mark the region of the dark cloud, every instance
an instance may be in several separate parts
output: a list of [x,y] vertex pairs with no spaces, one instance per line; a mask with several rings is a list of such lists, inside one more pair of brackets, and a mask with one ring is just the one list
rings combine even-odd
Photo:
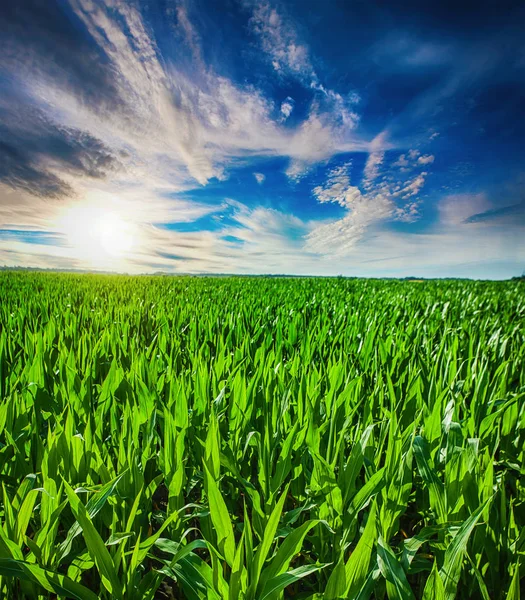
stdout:
[[87,132],[59,125],[40,108],[35,103],[26,90],[33,80],[43,78],[101,112],[114,110],[120,103],[115,84],[115,73],[103,50],[94,43],[82,23],[66,4],[52,0],[17,0],[0,3],[0,147],[0,180],[11,187],[20,189],[40,197],[57,198],[74,195],[74,191],[66,181],[68,175],[103,178],[120,164],[115,154],[100,141]]
[[495,221],[511,225],[525,225],[525,200],[509,206],[493,209],[473,215],[467,219],[466,223],[472,223],[491,222]]
[[54,172],[67,175],[102,178],[118,167],[119,161],[112,151],[99,140],[86,132],[58,125],[49,119],[24,96],[13,91],[7,91],[0,101],[0,180],[12,187],[24,190],[37,196],[55,198],[74,195],[74,190]]
[[48,78],[71,92],[86,102],[110,109],[118,99],[115,83],[115,74],[108,59],[100,48],[94,44],[83,24],[66,4],[52,0],[8,0],[0,2],[0,70],[8,71],[14,77],[26,75],[25,70],[29,68],[32,76],[42,73]]
[[40,197],[58,198],[73,193],[73,191],[68,184],[52,173],[44,169],[32,164],[32,160],[30,154],[21,149],[0,140],[0,180],[11,187],[19,189]]

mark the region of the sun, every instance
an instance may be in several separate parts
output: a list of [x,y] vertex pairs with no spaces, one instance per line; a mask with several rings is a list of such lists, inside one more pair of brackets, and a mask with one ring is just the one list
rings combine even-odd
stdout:
[[74,258],[92,267],[113,269],[123,267],[138,244],[138,227],[119,211],[96,202],[85,202],[76,204],[65,209],[57,220],[57,229],[64,235],[71,250]]

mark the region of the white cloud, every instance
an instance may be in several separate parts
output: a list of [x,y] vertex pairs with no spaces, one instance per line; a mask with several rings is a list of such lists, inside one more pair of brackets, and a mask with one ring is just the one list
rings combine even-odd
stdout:
[[257,183],[261,185],[265,180],[265,175],[261,173],[255,172],[254,174],[255,180],[256,178]]
[[396,162],[395,162],[391,165],[403,168],[408,168],[411,164],[409,160],[407,158],[406,154],[401,154]]
[[328,256],[343,257],[358,243],[370,226],[391,216],[393,211],[393,204],[390,198],[382,194],[372,196],[363,194],[356,188],[350,187],[345,195],[345,206],[348,210],[348,215],[334,222],[320,225],[307,235],[305,248],[313,252]]
[[[450,218],[454,199],[444,199],[442,209],[450,217],[426,233],[413,234],[388,230],[382,225],[381,215],[390,211],[390,205],[372,204],[363,197],[353,203],[358,217],[349,218],[350,214],[335,223],[306,222],[287,213],[260,207],[252,209],[229,199],[222,208],[229,216],[229,225],[216,231],[181,232],[149,225],[140,228],[144,242],[120,269],[130,273],[162,271],[176,273],[280,273],[364,276],[399,276],[418,275],[426,277],[454,276],[507,278],[519,272],[525,256],[525,238],[522,228],[494,228],[482,223],[464,223],[465,219],[487,206],[485,196],[455,198],[464,207],[461,215],[455,214]],[[73,257],[67,247],[0,239],[0,263],[8,266],[23,265],[46,268],[86,268],[85,263]]]
[[417,275],[425,277],[442,277],[446,276],[507,278],[518,273],[525,254],[525,238],[522,231],[504,231],[479,227],[461,226],[450,228],[435,227],[431,232],[415,234],[403,232],[389,231],[379,226],[370,228],[365,238],[345,255],[344,263],[348,272],[357,275],[370,275],[402,277]]
[[[279,5],[279,10],[268,1],[256,2],[245,0],[245,4],[252,10],[251,27],[258,39],[262,48],[278,75],[296,78],[308,90],[315,93],[308,117],[302,122],[293,136],[289,151],[292,160],[286,172],[292,180],[300,179],[314,162],[325,159],[338,152],[348,151],[352,145],[355,150],[358,143],[351,134],[359,122],[359,115],[354,109],[361,99],[355,90],[344,95],[323,85],[312,63],[308,46],[300,38],[295,26]],[[281,122],[286,121],[293,109],[293,102],[288,97],[281,105]],[[365,148],[368,144],[361,144],[361,148]]]
[[401,154],[398,158],[392,165],[394,167],[400,167],[406,171],[410,170],[419,165],[428,165],[433,163],[435,158],[433,155],[421,155],[419,150],[415,149],[410,149],[407,153]]
[[202,68],[204,64],[201,51],[201,41],[199,36],[189,18],[186,6],[179,4],[176,8],[177,20],[183,32],[185,40],[192,52],[194,58],[200,66]]
[[342,256],[358,242],[362,237],[370,225],[389,217],[393,214],[395,206],[391,198],[383,192],[382,186],[374,186],[370,180],[370,171],[365,168],[364,191],[355,186],[351,185],[349,171],[350,164],[346,163],[331,170],[325,184],[314,188],[313,193],[320,203],[335,202],[347,210],[347,215],[338,220],[321,225],[313,230],[307,237],[306,248],[323,255]]
[[281,116],[281,120],[284,121],[290,116],[293,110],[294,106],[294,102],[292,98],[287,96],[286,100],[281,103],[281,109],[280,107]]
[[424,185],[429,172],[422,172],[417,175],[411,179],[405,182],[403,186],[392,194],[395,197],[399,197],[403,199],[407,199],[418,194]]
[[443,225],[450,226],[459,225],[464,223],[471,217],[489,210],[493,208],[493,206],[485,194],[455,194],[446,196],[437,204],[440,221]]
[[380,169],[383,162],[385,153],[383,147],[385,144],[387,136],[387,132],[382,132],[373,139],[370,145],[370,152],[365,165],[363,181],[363,187],[367,190],[371,189],[374,181],[377,177]]
[[419,209],[421,205],[421,200],[414,200],[416,201],[409,202],[403,206],[399,206],[395,208],[393,215],[395,220],[407,223],[411,223],[417,221],[420,216]]
[[263,50],[268,56],[275,71],[283,75],[292,75],[309,82],[317,80],[317,76],[311,63],[307,46],[299,41],[298,36],[292,24],[286,19],[268,2],[263,1],[256,4],[253,8],[251,23],[253,30],[259,38]]
[[149,244],[136,268],[151,270],[151,265],[155,264],[154,270],[162,270],[179,272],[254,273],[307,273],[317,259],[312,255],[302,250],[302,238],[311,229],[311,225],[292,215],[277,210],[260,207],[250,208],[239,202],[231,199],[226,201],[225,210],[228,215],[229,225],[214,231],[184,232],[156,228],[151,231]]
[[[383,132],[373,140],[370,146],[371,151],[366,161],[360,186],[351,185],[348,162],[329,171],[325,184],[314,187],[313,194],[320,203],[334,202],[340,205],[348,211],[344,217],[338,220],[320,225],[307,236],[306,247],[310,250],[326,255],[345,256],[363,239],[369,229],[376,227],[382,222],[389,220],[411,223],[419,219],[421,202],[418,196],[424,186],[429,173],[425,171],[421,171],[406,179],[406,172],[419,167],[420,152],[415,148],[401,155],[392,163],[385,162],[385,148],[387,144],[387,133]],[[426,156],[423,164],[430,162]]]
[[[353,134],[360,117],[355,110],[360,98],[355,92],[342,94],[321,83],[308,47],[286,15],[265,0],[254,8],[251,25],[278,76],[295,78],[313,98],[302,119],[298,114],[290,97],[277,104],[256,86],[237,84],[205,65],[198,35],[183,4],[176,7],[177,23],[193,56],[194,68],[186,70],[161,58],[153,34],[144,23],[138,5],[117,0],[69,0],[72,8],[105,57],[100,69],[110,73],[115,94],[91,103],[90,98],[72,87],[72,81],[60,74],[38,70],[39,61],[19,60],[20,72],[14,73],[46,118],[62,126],[76,128],[97,138],[117,156],[119,167],[101,181],[70,173],[59,173],[75,193],[74,201],[115,207],[140,228],[143,244],[129,256],[127,270],[140,272],[159,268],[178,271],[335,273],[360,274],[352,265],[365,261],[383,261],[386,271],[411,274],[417,265],[428,264],[432,268],[465,260],[498,260],[509,256],[523,261],[523,237],[494,233],[486,224],[466,222],[472,217],[494,207],[483,194],[446,197],[438,205],[440,224],[430,235],[407,236],[383,230],[385,220],[413,221],[418,218],[421,192],[429,172],[414,170],[432,164],[434,156],[412,149],[388,166],[386,134],[379,135],[370,145]],[[212,205],[192,201],[186,193],[214,178],[225,179],[230,162],[252,165],[258,157],[279,156],[290,158],[287,174],[297,180],[314,164],[343,151],[369,150],[361,184],[352,183],[347,164],[332,170],[326,183],[312,190],[320,203],[337,203],[344,211],[344,217],[334,222],[306,222],[286,213],[265,208],[249,208],[233,201]],[[28,231],[51,232],[62,207],[59,201],[41,199],[0,186],[0,226]],[[68,247],[25,242],[0,240],[0,263],[85,267]],[[480,76],[464,63],[445,81],[414,101],[397,121],[398,129],[415,115],[425,114],[467,81],[475,81]],[[166,229],[161,224],[191,222],[204,217],[221,219],[225,225],[215,231],[179,232]],[[432,58],[427,50],[409,60],[420,65]],[[59,167],[47,159],[46,169],[55,174]],[[264,174],[253,172],[259,183]],[[402,173],[414,168],[409,178]]]
[[351,163],[347,163],[334,168],[329,172],[326,184],[317,186],[313,189],[313,193],[319,202],[324,203],[331,202],[335,202],[345,207],[347,202],[346,198],[347,194],[350,189],[358,189],[350,187],[350,179],[348,171]]

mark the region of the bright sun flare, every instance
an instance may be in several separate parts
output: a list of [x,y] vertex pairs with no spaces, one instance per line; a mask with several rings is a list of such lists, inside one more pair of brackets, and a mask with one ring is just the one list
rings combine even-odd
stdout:
[[72,249],[76,258],[87,264],[101,268],[108,267],[115,267],[123,264],[137,244],[138,234],[136,225],[129,221],[118,211],[95,204],[86,203],[73,206],[66,209],[59,218],[57,224],[58,228],[66,237],[69,245]]

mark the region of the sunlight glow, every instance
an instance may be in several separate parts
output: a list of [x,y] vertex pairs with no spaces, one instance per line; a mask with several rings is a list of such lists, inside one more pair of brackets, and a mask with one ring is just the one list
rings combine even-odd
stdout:
[[57,220],[57,229],[66,236],[68,245],[73,251],[73,256],[84,264],[101,269],[123,268],[131,254],[138,247],[139,233],[138,226],[126,218],[123,213],[111,206],[107,207],[95,202],[85,202],[73,205],[64,210]]

